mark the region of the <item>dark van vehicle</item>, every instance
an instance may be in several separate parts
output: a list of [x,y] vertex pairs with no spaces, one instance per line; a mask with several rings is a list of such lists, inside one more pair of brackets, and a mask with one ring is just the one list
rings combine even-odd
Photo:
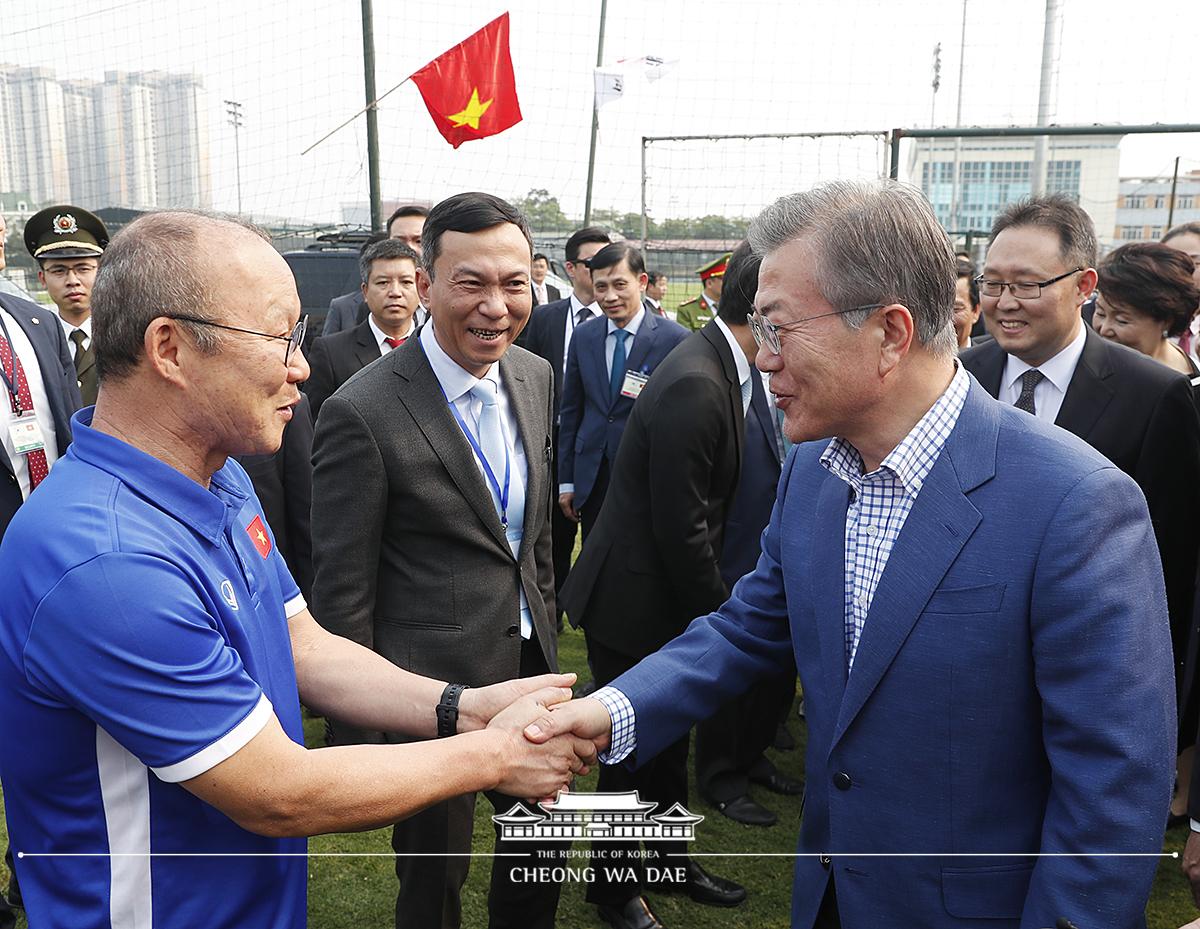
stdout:
[[358,266],[359,250],[367,235],[350,233],[325,237],[302,250],[287,251],[282,256],[291,268],[295,277],[303,313],[309,317],[307,334],[303,348],[307,350],[314,338],[319,337],[332,299],[360,288],[360,276]]

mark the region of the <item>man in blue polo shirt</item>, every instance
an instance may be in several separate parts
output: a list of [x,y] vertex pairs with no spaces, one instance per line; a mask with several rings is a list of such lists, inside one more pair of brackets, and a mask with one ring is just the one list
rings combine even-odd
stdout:
[[[471,690],[413,675],[317,626],[275,546],[247,475],[229,456],[275,450],[309,370],[299,347],[304,329],[292,274],[268,243],[247,226],[197,214],[162,213],[141,218],[114,238],[93,292],[94,337],[101,384],[98,403],[74,419],[74,445],[10,525],[0,550],[5,595],[0,602],[0,712],[10,735],[0,747],[7,819],[30,923],[40,927],[163,929],[167,927],[302,927],[305,923],[305,835],[381,826],[457,794],[491,788],[522,796],[550,796],[595,755],[592,744],[572,738],[545,750],[525,741],[520,730],[545,704],[567,697],[571,676],[551,675]],[[456,736],[434,743],[305,750],[298,701],[366,728]]]

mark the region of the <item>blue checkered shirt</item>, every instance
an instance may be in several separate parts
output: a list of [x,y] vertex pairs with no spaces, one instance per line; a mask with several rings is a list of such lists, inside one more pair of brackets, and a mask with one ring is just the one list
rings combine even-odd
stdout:
[[[956,372],[949,387],[875,471],[864,475],[862,457],[852,445],[839,437],[832,440],[820,460],[824,467],[851,487],[852,499],[847,511],[845,545],[845,616],[847,667],[851,667],[871,603],[892,548],[924,482],[940,454],[959,417],[971,383],[963,367],[956,362]],[[613,723],[610,748],[598,758],[607,765],[621,762],[636,748],[634,708],[624,694],[613,687],[603,687],[591,695],[607,708]]]
[[969,377],[956,361],[956,372],[949,387],[901,442],[888,454],[874,471],[863,474],[864,462],[858,450],[843,438],[834,438],[820,458],[821,465],[851,488],[851,497],[846,516],[845,537],[845,639],[847,668],[852,669],[856,652],[875,592],[893,547],[928,475],[933,467],[956,423],[968,393]]

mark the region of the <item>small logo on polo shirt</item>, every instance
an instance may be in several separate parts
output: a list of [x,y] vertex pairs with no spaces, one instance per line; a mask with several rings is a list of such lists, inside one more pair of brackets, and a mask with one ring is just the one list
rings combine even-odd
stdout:
[[230,580],[226,579],[221,582],[220,588],[222,597],[231,608],[236,611],[239,609],[233,586]]
[[269,556],[272,546],[261,517],[256,515],[252,522],[247,526],[246,531],[259,554],[265,559]]

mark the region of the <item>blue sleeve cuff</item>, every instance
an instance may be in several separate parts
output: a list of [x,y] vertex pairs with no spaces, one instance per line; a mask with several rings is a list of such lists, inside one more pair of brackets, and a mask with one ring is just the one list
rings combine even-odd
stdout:
[[564,483],[559,485],[559,494],[574,493],[575,491],[575,487],[573,483]]
[[598,756],[600,761],[605,764],[617,764],[629,756],[636,749],[636,725],[634,708],[626,696],[620,691],[612,687],[603,687],[589,696],[597,700],[608,710],[612,723],[611,739],[609,749]]

